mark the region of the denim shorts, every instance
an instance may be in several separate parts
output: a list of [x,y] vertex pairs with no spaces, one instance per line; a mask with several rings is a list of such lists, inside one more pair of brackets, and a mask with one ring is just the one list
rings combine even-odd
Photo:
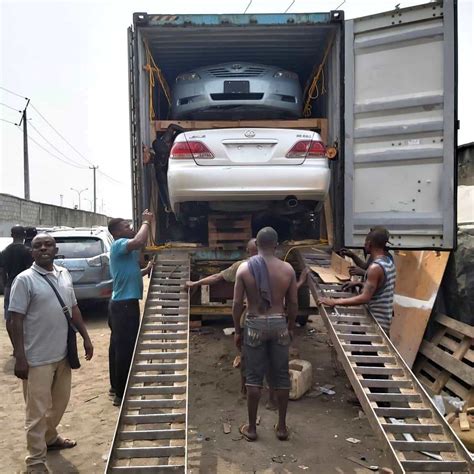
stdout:
[[266,375],[270,387],[274,389],[290,389],[289,366],[289,350],[290,340],[287,323],[285,316],[253,317],[249,315],[246,321],[244,332],[245,365],[246,385],[251,386],[263,387],[263,380]]

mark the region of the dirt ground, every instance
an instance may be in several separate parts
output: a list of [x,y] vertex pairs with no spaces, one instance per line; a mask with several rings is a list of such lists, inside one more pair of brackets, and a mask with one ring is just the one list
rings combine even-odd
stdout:
[[[287,442],[277,442],[272,428],[276,419],[276,414],[265,409],[262,402],[260,411],[259,442],[249,443],[239,437],[238,426],[246,420],[246,403],[239,396],[239,370],[232,367],[235,351],[232,337],[223,335],[222,328],[230,326],[230,321],[215,321],[205,324],[201,330],[193,332],[191,338],[191,357],[189,427],[189,473],[297,473],[306,471],[312,473],[357,473],[372,472],[347,459],[347,457],[362,458],[371,465],[387,466],[379,443],[365,418],[359,418],[359,409],[347,402],[352,396],[345,374],[336,375],[325,331],[318,318],[313,316],[315,322],[297,330],[295,344],[302,358],[310,361],[313,366],[313,386],[334,385],[335,395],[316,395],[318,391],[314,390],[299,401],[290,402],[288,420],[292,438]],[[109,333],[105,310],[91,307],[82,311],[95,346],[94,359],[89,362],[84,361],[81,369],[73,372],[72,394],[70,403],[60,426],[60,433],[77,440],[78,446],[73,449],[48,454],[48,463],[53,473],[103,473],[118,413],[108,396],[108,362],[107,357]],[[6,331],[3,325],[0,331],[0,382],[1,390],[0,413],[0,457],[2,461],[1,473],[23,472],[25,455],[24,408],[20,381],[13,376],[13,360]],[[231,434],[223,434],[223,422],[231,423]],[[359,444],[352,444],[345,440],[350,437],[360,440]]]

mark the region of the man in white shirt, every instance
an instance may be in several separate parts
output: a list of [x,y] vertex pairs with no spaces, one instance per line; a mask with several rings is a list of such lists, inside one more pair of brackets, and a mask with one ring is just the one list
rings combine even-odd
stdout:
[[58,299],[45,277],[55,286],[72,316],[72,322],[83,338],[86,360],[91,360],[93,353],[93,347],[80,313],[74,293],[71,276],[65,268],[54,265],[54,258],[57,253],[56,243],[53,237],[47,234],[39,234],[32,240],[32,256],[34,260],[32,267],[24,271],[17,276],[11,289],[9,309],[12,320],[12,328],[16,362],[14,375],[23,380],[23,388],[26,405],[26,435],[29,454],[26,458],[27,473],[49,472],[46,463],[47,450],[72,448],[77,444],[73,440],[60,436],[56,429],[65,411],[70,397],[71,381],[71,370],[67,358],[67,342],[68,324]]

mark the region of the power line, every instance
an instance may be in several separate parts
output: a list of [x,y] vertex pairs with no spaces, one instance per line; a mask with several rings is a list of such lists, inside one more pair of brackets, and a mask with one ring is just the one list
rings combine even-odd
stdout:
[[1,105],[7,108],[15,111],[19,113],[22,113],[22,110],[18,110],[18,109],[11,106],[7,104],[0,102],[0,106]]
[[12,124],[16,126],[18,126],[18,123],[13,122],[2,118],[0,118],[0,120],[7,123]]
[[64,141],[83,159],[90,165],[94,164],[90,161],[80,152],[59,132],[33,104],[31,104],[31,106],[38,114],[60,137]]
[[67,160],[71,162],[74,165],[83,169],[86,169],[86,166],[84,166],[74,160],[66,155],[59,149],[54,145],[35,127],[33,123],[30,122],[29,124],[43,140],[47,143],[57,152],[61,155]]
[[343,5],[344,5],[345,2],[346,4],[346,0],[343,0],[342,3],[341,3],[334,9],[337,10]]
[[28,98],[23,95],[21,95],[6,88],[2,86],[0,86],[0,90],[1,89],[7,92],[23,99],[28,100]]
[[285,9],[284,13],[287,13],[290,8],[292,7],[296,0],[292,0],[291,4],[290,4],[286,10]]
[[248,4],[243,13],[245,14],[251,5],[253,1],[254,0],[250,0]]
[[[90,165],[94,166],[94,164],[89,160],[80,152],[61,134],[46,118],[32,103],[31,106],[38,114],[60,137],[64,141],[84,160]],[[125,184],[120,181],[110,176],[103,171],[99,171],[100,174],[113,182],[120,184]]]

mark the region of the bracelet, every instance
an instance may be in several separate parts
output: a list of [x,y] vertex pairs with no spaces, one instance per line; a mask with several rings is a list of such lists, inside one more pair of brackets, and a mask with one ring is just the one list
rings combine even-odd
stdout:
[[145,225],[150,225],[151,227],[151,223],[148,221],[144,221],[143,220],[142,225],[147,224]]

